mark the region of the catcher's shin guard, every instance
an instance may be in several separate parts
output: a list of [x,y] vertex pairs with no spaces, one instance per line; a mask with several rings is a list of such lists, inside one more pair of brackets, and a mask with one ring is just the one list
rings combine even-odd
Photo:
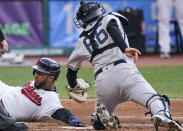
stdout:
[[156,131],[158,131],[158,127],[161,126],[159,127],[164,127],[168,129],[168,130],[183,131],[183,128],[182,128],[180,123],[177,121],[172,120],[172,118],[170,108],[170,103],[169,98],[165,95],[156,94],[152,96],[147,102],[147,105],[150,100],[151,102],[151,103],[156,100],[159,99],[161,102],[162,100],[162,103],[164,107],[164,109],[159,111],[157,114],[152,114],[151,112],[152,117],[151,119],[156,129]]
[[[93,127],[97,130],[103,130],[95,127],[99,127],[98,126],[101,128],[103,128],[109,130],[113,129],[117,129],[119,124],[119,120],[117,119],[118,118],[110,115],[109,116],[109,112],[105,109],[107,108],[102,104],[97,104],[97,107],[95,119],[97,119],[94,124],[94,121],[93,123]],[[103,126],[99,126],[100,124],[101,125]],[[99,125],[97,125],[98,123]]]

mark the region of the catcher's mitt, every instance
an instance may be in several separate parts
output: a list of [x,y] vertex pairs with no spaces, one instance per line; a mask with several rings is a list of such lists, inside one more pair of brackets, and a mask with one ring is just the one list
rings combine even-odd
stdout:
[[79,103],[82,103],[86,101],[87,99],[87,92],[88,88],[92,87],[90,86],[92,85],[88,82],[82,79],[77,79],[77,83],[76,87],[72,88],[67,84],[66,87],[68,94],[70,97],[72,99]]

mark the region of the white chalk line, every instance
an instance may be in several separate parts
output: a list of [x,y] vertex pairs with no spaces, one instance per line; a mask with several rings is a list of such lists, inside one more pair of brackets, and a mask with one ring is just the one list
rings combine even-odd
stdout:
[[92,126],[82,127],[76,127],[68,126],[64,126],[60,128],[67,129],[79,129],[77,130],[81,129],[79,130],[84,129],[93,129],[93,127]]
[[[147,117],[139,116],[119,116],[117,115],[118,118],[131,119],[151,119],[151,117]],[[183,117],[181,116],[177,116],[173,117],[173,119],[183,119]],[[89,116],[88,116],[89,118],[91,117]]]
[[[122,124],[122,128],[129,127],[154,127],[154,125],[152,124],[143,124],[129,123],[122,123],[121,126]],[[67,126],[63,126],[59,128],[65,129],[69,129],[82,130],[86,130],[87,129],[91,130],[95,129],[91,126],[85,127],[75,127]]]
[[[127,118],[132,119],[151,119],[151,117],[147,117],[139,116],[116,116],[120,118],[124,118],[129,119]],[[183,119],[183,117],[181,116],[177,116],[173,117],[173,119]]]
[[[175,98],[171,98],[170,100],[177,101],[183,101],[183,99],[179,98],[173,99]],[[88,99],[85,101],[93,101],[97,99],[94,98],[90,98],[92,99]],[[63,100],[72,100],[70,99],[66,99],[68,98],[64,99],[60,99]],[[131,102],[133,101],[129,101],[127,102]],[[125,103],[124,101],[123,103]]]
[[[133,123],[127,124],[128,123],[124,124],[123,122],[122,127],[123,128],[128,127],[132,128],[130,127],[152,127],[153,129],[154,125],[152,124],[134,124],[136,123],[132,124]],[[67,126],[59,127],[62,129],[72,130],[73,129],[82,131],[87,130],[93,130],[95,129],[91,126],[85,127],[79,127],[81,128],[77,127],[73,127],[69,126],[71,127]]]

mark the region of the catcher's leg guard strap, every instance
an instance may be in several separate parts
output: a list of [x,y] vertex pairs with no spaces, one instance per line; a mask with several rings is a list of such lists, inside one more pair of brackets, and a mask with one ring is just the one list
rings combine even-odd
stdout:
[[151,111],[151,113],[152,115],[157,114],[163,111],[168,118],[172,119],[170,111],[170,103],[169,99],[166,95],[156,94],[155,94],[151,97],[150,97],[146,104],[146,108],[147,106]]

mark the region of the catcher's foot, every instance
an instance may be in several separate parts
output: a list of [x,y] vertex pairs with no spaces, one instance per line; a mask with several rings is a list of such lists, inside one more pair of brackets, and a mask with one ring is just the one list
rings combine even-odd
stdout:
[[156,129],[156,131],[158,131],[158,127],[161,126],[159,127],[164,127],[168,129],[168,131],[183,131],[183,129],[179,123],[166,117],[167,116],[157,115],[153,115],[151,119],[153,124],[154,124],[154,125]]
[[98,116],[103,125],[107,128],[106,129],[110,130],[111,129],[117,129],[118,128],[118,124],[116,120],[113,116],[110,116],[108,111],[107,111],[105,106],[102,104],[97,104],[97,109],[96,113]]

